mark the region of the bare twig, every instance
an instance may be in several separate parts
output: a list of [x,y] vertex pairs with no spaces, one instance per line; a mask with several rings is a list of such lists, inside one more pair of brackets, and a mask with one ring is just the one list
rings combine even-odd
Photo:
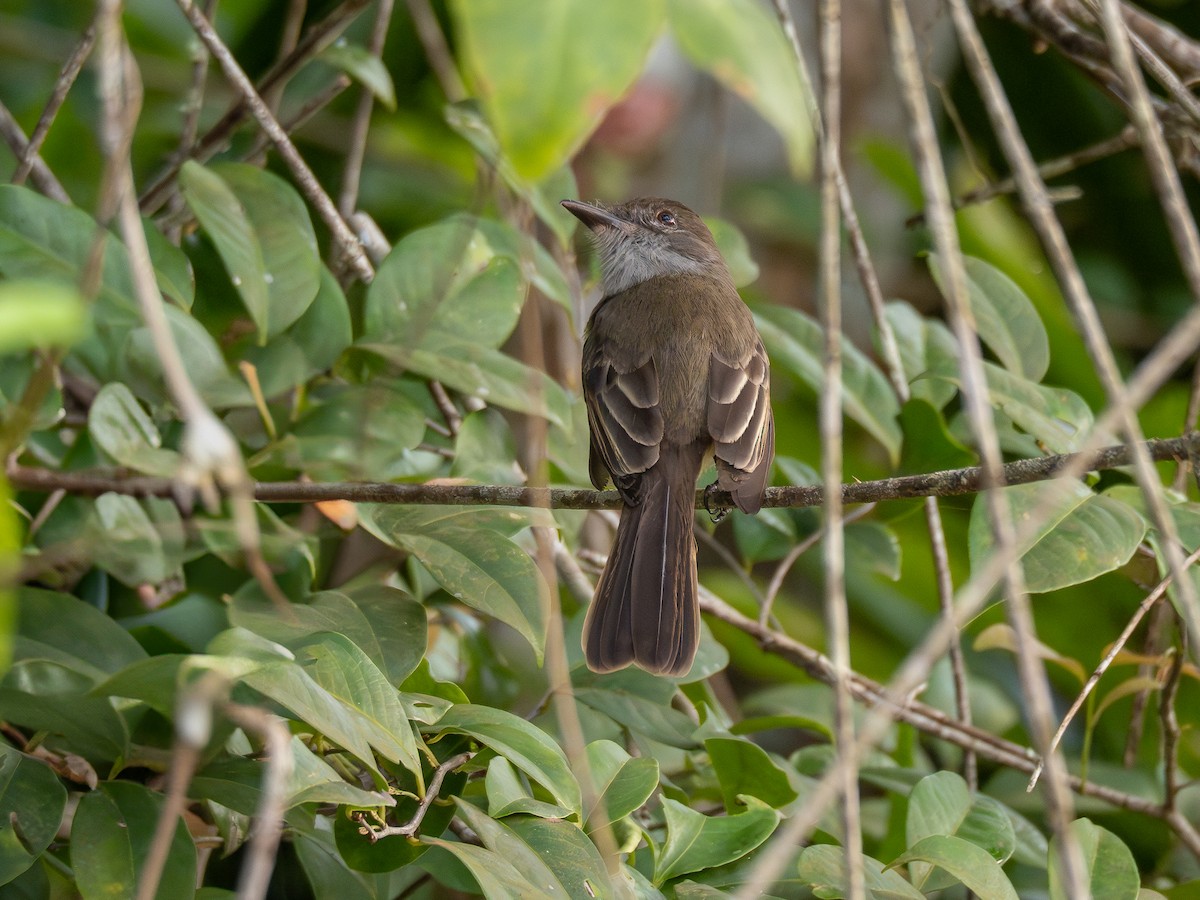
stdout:
[[[1111,645],[1064,716],[1053,737],[1053,746],[1057,747],[1070,724],[1103,675],[1126,645],[1132,635],[1144,617],[1166,592],[1172,581],[1172,577],[1169,573],[1142,601],[1115,641]],[[1184,562],[1185,567],[1192,566],[1200,557],[1200,549],[1190,555]],[[1033,787],[1041,773],[1042,767],[1040,763],[1031,775],[1029,790]]]
[[1181,731],[1175,708],[1176,699],[1185,657],[1185,653],[1175,653],[1167,670],[1160,697],[1160,719],[1162,730],[1162,753],[1164,772],[1164,808],[1169,811],[1175,811],[1179,787],[1179,763],[1177,755]]
[[34,129],[24,150],[18,157],[18,163],[11,180],[15,184],[23,184],[25,179],[30,173],[42,145],[57,114],[94,46],[96,34],[95,24],[91,24],[85,30],[78,43],[64,64],[56,81],[51,95]]
[[[349,139],[345,157],[342,187],[338,202],[338,208],[344,218],[349,219],[357,209],[359,188],[366,149],[368,130],[374,103],[373,91],[363,85],[355,113],[351,122]],[[374,23],[366,50],[373,56],[381,57],[394,6],[394,0],[379,0]]]
[[432,6],[429,0],[406,0],[407,7],[429,62],[446,98],[453,104],[466,98],[467,93]]
[[[70,204],[70,197],[39,154],[33,154],[30,158],[30,176],[36,188],[48,197],[65,204]],[[5,104],[0,100],[0,136],[18,159],[23,159],[30,144],[22,128]]]
[[[254,500],[271,503],[301,503],[340,499],[364,503],[403,503],[425,505],[458,505],[549,506],[564,509],[621,509],[621,500],[616,492],[584,489],[483,485],[337,482],[319,483],[295,482],[259,482],[254,485]],[[65,472],[9,464],[6,475],[14,486],[24,490],[47,491],[62,489],[74,494],[93,496],[108,492],[140,496],[171,496],[172,482],[168,479],[77,471]],[[979,492],[983,475],[977,466],[950,470],[843,484],[842,503],[865,503],[930,496],[955,496]],[[1002,485],[1024,484],[1123,467],[1132,463],[1132,452],[1127,445],[1115,445],[1093,451],[1021,460],[1002,466],[1000,481]],[[822,501],[820,486],[768,487],[763,506],[781,508],[817,507]],[[1191,436],[1146,441],[1144,446],[1151,459],[1162,461],[1186,458]],[[704,508],[704,492],[697,492],[696,508]],[[718,491],[713,491],[708,500],[723,500]]]
[[200,9],[190,0],[176,0],[197,34],[221,67],[226,77],[242,97],[252,115],[271,140],[295,179],[300,190],[313,205],[331,233],[339,255],[336,267],[347,265],[358,278],[368,283],[374,278],[374,270],[357,239],[318,180],[242,69]]
[[438,797],[443,781],[448,773],[468,762],[475,756],[475,752],[462,752],[444,761],[436,768],[424,795],[421,799],[417,809],[409,821],[402,825],[384,825],[379,827],[373,826],[366,817],[361,815],[357,818],[360,833],[369,838],[373,844],[383,838],[396,835],[411,837],[417,834],[430,806]]
[[237,894],[239,900],[261,900],[266,894],[282,834],[287,785],[294,766],[290,744],[291,735],[283,720],[261,709],[231,702],[223,705],[222,712],[244,730],[257,735],[264,743],[267,756],[267,762],[261,798],[255,817],[255,826],[251,837],[248,857],[239,875]]

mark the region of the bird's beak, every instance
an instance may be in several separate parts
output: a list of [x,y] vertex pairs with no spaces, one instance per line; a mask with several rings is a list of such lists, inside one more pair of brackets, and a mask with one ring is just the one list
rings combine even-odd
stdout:
[[631,232],[636,226],[616,216],[601,206],[580,201],[566,199],[561,201],[561,205],[575,216],[586,226],[594,232],[604,228],[612,228],[625,233]]

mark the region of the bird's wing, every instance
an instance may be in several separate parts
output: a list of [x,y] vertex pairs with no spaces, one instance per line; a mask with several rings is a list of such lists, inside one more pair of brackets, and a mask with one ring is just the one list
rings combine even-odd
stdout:
[[[623,496],[634,489],[635,476],[646,471],[658,461],[660,444],[664,433],[663,417],[659,404],[659,382],[653,359],[647,359],[639,365],[622,365],[600,347],[585,355],[583,384],[591,435],[590,475],[594,485],[601,489],[610,475]],[[627,500],[635,503],[635,497],[629,496]]]
[[707,421],[709,433],[715,443],[714,454],[718,468],[718,484],[732,493],[739,508],[748,511],[758,511],[773,457],[774,429],[770,403],[769,361],[760,338],[751,349],[740,357],[717,350],[711,358],[708,385]]

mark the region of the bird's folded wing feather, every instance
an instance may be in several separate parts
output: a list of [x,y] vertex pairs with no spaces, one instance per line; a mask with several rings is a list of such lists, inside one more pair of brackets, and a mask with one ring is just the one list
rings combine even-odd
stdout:
[[715,443],[714,456],[733,469],[748,472],[756,470],[770,451],[768,438],[771,424],[769,385],[769,365],[764,347],[759,339],[749,353],[740,358],[725,355],[719,350],[713,353],[709,370],[707,416],[709,433]]
[[[622,477],[644,472],[657,462],[665,428],[659,402],[659,382],[653,359],[623,372],[607,354],[598,353],[584,372],[584,391],[591,432],[591,451],[590,472],[593,483],[600,489],[610,473],[620,490]],[[596,462],[602,462],[607,472],[597,472]]]

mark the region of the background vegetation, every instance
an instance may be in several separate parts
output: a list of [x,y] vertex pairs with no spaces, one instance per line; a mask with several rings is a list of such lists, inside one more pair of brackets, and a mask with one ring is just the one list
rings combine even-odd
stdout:
[[[1200,895],[1197,580],[1188,568],[1200,543],[1200,511],[1189,467],[1200,397],[1187,367],[1200,338],[1200,248],[1184,188],[1196,173],[1200,12],[1188,5],[1154,7],[1181,30],[1120,3],[1025,3],[925,6],[820,3],[819,9],[746,0],[406,0],[8,1],[0,19],[0,547],[0,891],[4,896],[489,897],[1194,897]],[[578,336],[598,289],[593,264],[559,198],[673,195],[709,215],[772,356],[778,485],[759,517],[697,518],[706,627],[695,668],[683,679],[587,672],[578,633],[614,520],[615,496],[586,490],[586,421],[578,390]],[[993,97],[998,84],[1014,99],[1019,135]]]

